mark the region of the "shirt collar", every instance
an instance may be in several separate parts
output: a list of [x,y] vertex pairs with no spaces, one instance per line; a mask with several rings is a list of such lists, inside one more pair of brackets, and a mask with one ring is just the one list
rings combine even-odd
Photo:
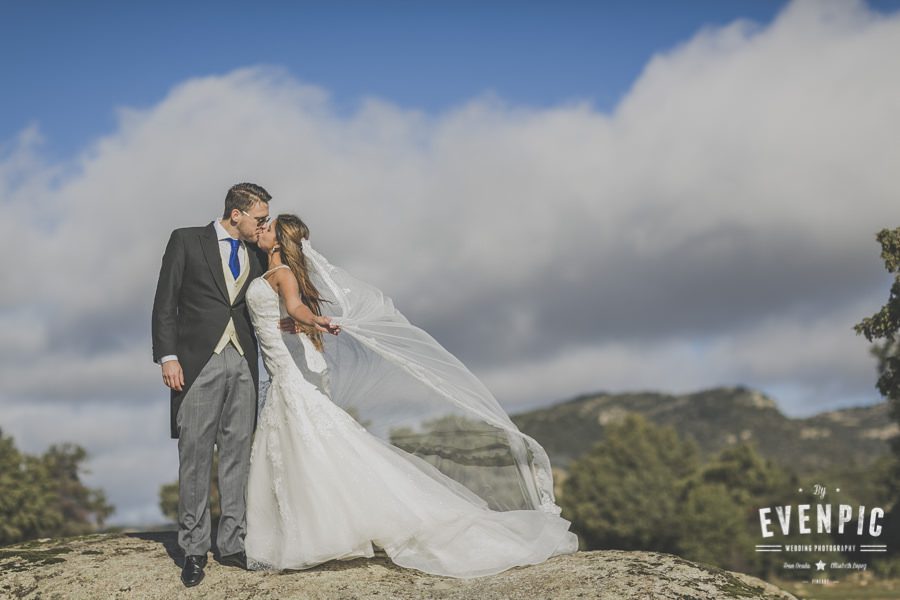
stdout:
[[218,241],[236,239],[228,233],[226,229],[225,229],[217,218],[213,222],[214,227],[216,231]]

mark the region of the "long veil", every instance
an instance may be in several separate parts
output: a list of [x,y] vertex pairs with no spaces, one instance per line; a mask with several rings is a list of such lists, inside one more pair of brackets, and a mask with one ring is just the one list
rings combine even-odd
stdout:
[[426,332],[408,321],[394,306],[392,300],[374,286],[357,279],[339,267],[331,264],[304,239],[301,244],[312,281],[323,298],[322,312],[342,327],[338,336],[324,334],[324,353],[328,369],[328,386],[333,402],[349,413],[369,431],[428,474],[449,485],[458,494],[493,510],[535,509],[559,515],[561,511],[555,502],[549,458],[540,444],[517,428],[488,389],[457,359]]

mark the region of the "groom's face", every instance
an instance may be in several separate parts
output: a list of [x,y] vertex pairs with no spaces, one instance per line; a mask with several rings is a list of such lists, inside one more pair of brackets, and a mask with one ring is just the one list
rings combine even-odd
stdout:
[[261,223],[268,219],[269,213],[268,203],[261,201],[256,201],[246,212],[249,214],[240,213],[240,217],[237,222],[237,228],[241,239],[246,242],[256,243],[261,229]]

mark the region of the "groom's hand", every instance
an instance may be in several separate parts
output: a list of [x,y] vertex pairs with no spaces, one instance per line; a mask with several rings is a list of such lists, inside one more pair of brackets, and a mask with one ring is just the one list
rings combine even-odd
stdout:
[[285,332],[295,334],[300,332],[300,328],[298,323],[291,317],[287,317],[279,321],[279,329]]
[[169,360],[161,365],[163,380],[166,386],[178,392],[182,391],[184,384],[184,377],[182,368],[178,360]]

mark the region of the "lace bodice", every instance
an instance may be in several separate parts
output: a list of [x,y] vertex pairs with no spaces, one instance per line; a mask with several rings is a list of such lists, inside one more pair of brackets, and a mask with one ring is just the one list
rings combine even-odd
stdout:
[[279,321],[288,315],[282,300],[264,277],[258,277],[250,282],[246,294],[246,299],[250,315],[257,337],[265,368],[271,380],[277,377],[283,368],[299,367],[304,376],[317,386],[322,387],[321,380],[326,371],[326,364],[324,356],[314,345],[307,333],[292,334],[279,330]]

